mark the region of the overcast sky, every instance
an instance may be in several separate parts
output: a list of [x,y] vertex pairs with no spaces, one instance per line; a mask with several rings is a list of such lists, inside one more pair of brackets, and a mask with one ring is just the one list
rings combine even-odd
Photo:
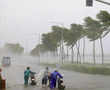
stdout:
[[[0,0],[0,44],[1,44],[0,46],[7,42],[14,43],[19,43],[27,49],[29,50],[36,46],[36,42],[38,43],[39,38],[39,34],[49,32],[50,30],[51,25],[55,25],[56,24],[51,22],[56,22],[60,24],[61,22],[62,24],[63,22],[64,26],[68,26],[68,28],[71,23],[83,23],[83,21],[84,17],[89,16],[95,18],[95,15],[101,10],[105,10],[110,11],[110,6],[99,3],[94,0],[94,7],[86,7],[85,2],[85,0]],[[109,53],[110,50],[108,50],[110,45],[109,40],[110,37],[108,35],[104,40],[104,46],[107,53]],[[105,0],[105,1],[109,1],[110,2],[109,0]]]

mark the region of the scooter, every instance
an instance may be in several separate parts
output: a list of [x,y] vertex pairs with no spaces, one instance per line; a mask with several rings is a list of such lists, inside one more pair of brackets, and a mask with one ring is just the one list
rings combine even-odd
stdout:
[[34,85],[36,85],[36,80],[35,75],[36,73],[35,72],[31,72],[31,76],[30,74],[31,79],[31,83],[32,87]]
[[64,83],[63,78],[58,78],[58,90],[65,90],[66,87],[65,87]]

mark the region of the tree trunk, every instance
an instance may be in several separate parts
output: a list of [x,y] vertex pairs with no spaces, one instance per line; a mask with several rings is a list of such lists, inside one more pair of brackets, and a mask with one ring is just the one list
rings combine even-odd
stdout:
[[78,54],[80,62],[79,62],[81,65],[81,60],[80,49],[79,51],[80,47],[80,39],[78,42]]
[[62,45],[62,65],[64,62],[64,49]]
[[59,64],[59,57],[58,50],[58,46],[56,49],[56,57]]
[[83,39],[83,63],[85,63],[85,36]]
[[[79,49],[80,47],[80,39],[77,44],[76,42],[77,54],[77,65],[79,62],[81,65],[81,57]],[[80,62],[79,61],[80,59]]]
[[100,37],[100,41],[101,49],[102,60],[102,64],[104,64],[104,52],[103,48],[102,37]]
[[93,41],[93,56],[94,64],[96,64],[95,55],[95,41]]
[[78,52],[78,47],[77,43],[76,43],[77,55],[77,65],[79,63]]
[[63,62],[61,61],[62,59],[62,45],[60,41],[60,49],[59,53],[60,51],[59,56],[60,61],[58,62]]
[[58,49],[57,47],[55,51],[56,53],[56,57],[58,57]]
[[64,62],[65,57],[64,46],[64,40],[63,35],[63,31],[61,31],[61,40],[62,52],[62,65]]
[[71,48],[71,60],[73,64],[74,62],[74,54],[73,45]]
[[52,51],[53,55],[54,58],[56,55],[56,51]]
[[61,59],[63,61],[61,61],[63,65],[64,61],[64,57],[65,59],[64,53],[65,55],[64,50],[63,39],[61,42],[61,49],[60,47],[61,53]]
[[68,60],[69,58],[68,47],[67,45],[67,55],[66,56]]

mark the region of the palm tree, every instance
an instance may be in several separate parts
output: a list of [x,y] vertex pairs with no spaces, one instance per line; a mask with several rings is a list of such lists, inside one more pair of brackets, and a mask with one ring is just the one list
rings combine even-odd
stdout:
[[[73,60],[71,60],[73,64],[74,60],[74,47],[76,44],[77,48],[77,63],[79,63],[79,58],[81,57],[80,54],[79,47],[80,49],[80,43],[79,43],[81,38],[82,38],[83,35],[82,34],[83,29],[82,25],[78,24],[71,24],[70,30],[66,30],[66,34],[65,32],[64,36],[65,34],[64,39],[66,43],[66,45],[71,47],[71,59]],[[80,62],[81,64],[81,60],[80,58]],[[78,41],[78,45],[77,43]]]
[[[110,13],[109,13],[106,11],[101,11],[97,14],[97,18],[102,25],[101,31],[102,29],[102,34],[100,34],[100,42],[102,54],[102,64],[104,64],[104,54],[103,45],[102,38],[106,36],[106,34],[107,36],[110,31],[110,27],[109,29],[110,25]],[[103,33],[104,33],[104,34],[103,35]]]
[[86,36],[91,40],[89,41],[93,41],[93,56],[94,64],[96,64],[95,53],[95,41],[99,38],[102,33],[101,25],[102,26],[100,23],[101,22],[97,22],[99,21],[93,19],[90,17],[86,17],[85,19],[86,33],[87,35]]
[[55,54],[57,50],[58,43],[55,37],[54,38],[54,33],[50,32],[51,33],[43,34],[42,37],[42,44],[45,46],[46,50],[52,52],[55,57]]
[[56,26],[52,26],[52,33],[54,34],[54,38],[56,38],[58,45],[59,48],[60,46],[60,54],[62,61],[62,65],[64,62],[65,56],[64,47],[64,43],[63,45],[64,39],[63,40],[64,35],[63,37],[65,28],[64,27]]
[[[71,29],[73,32],[76,46],[77,50],[77,63],[81,63],[81,57],[79,49],[80,49],[80,39],[84,37],[83,32],[83,26],[79,24],[71,24]],[[74,44],[74,43],[73,42],[73,44]],[[80,61],[79,62],[79,60],[80,60]]]

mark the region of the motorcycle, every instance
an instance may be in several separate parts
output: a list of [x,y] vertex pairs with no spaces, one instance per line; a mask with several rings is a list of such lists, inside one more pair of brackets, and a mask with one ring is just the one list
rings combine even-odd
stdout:
[[58,78],[58,90],[65,90],[66,87],[65,87],[64,83],[63,78]]
[[36,81],[35,75],[36,73],[35,72],[31,72],[30,76],[31,80],[31,85],[36,85],[37,84]]

